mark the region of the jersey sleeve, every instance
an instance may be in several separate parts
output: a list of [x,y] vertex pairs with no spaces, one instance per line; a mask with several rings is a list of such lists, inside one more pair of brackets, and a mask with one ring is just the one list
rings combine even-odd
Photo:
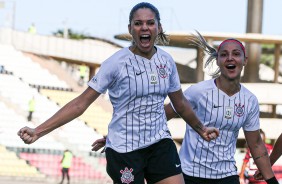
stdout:
[[118,75],[119,70],[120,71],[118,67],[119,67],[118,62],[114,57],[110,57],[110,58],[104,61],[101,66],[97,74],[94,76],[92,78],[88,83],[88,86],[100,93],[105,93],[108,88],[115,82]]
[[178,72],[176,66],[176,65],[173,59],[171,57],[171,73],[169,81],[170,79],[170,86],[168,90],[168,93],[174,92],[179,90],[180,88],[181,90],[181,86]]
[[[183,92],[184,97],[188,100],[193,110],[195,110],[197,106],[194,100],[196,99],[196,96],[192,96],[197,92],[195,92],[194,87],[193,85],[189,87]],[[171,105],[174,111],[176,112],[175,107],[174,109],[173,103],[170,102]]]
[[197,106],[196,103],[197,100],[198,102],[197,94],[199,95],[195,89],[197,88],[193,85],[191,86],[184,91],[183,93],[185,97],[189,102],[193,110],[195,110]]
[[253,95],[248,104],[249,104],[250,107],[246,109],[248,113],[247,114],[246,122],[244,123],[243,128],[244,131],[254,131],[259,129],[260,128],[259,113],[259,106],[257,98],[254,96]]

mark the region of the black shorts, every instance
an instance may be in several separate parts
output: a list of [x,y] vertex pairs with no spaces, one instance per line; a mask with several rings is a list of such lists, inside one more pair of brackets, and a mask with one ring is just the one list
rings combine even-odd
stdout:
[[64,173],[68,173],[69,172],[69,168],[62,168],[62,172]]
[[144,184],[144,178],[148,184],[157,182],[169,177],[182,173],[179,156],[175,145],[171,139],[163,139],[157,143],[145,148],[126,153],[119,153],[110,148],[106,149],[107,168],[107,172],[112,179],[115,184],[129,183],[132,184]]
[[195,177],[190,176],[183,174],[184,176],[185,184],[240,184],[239,177],[238,175],[235,175],[219,179],[211,179]]

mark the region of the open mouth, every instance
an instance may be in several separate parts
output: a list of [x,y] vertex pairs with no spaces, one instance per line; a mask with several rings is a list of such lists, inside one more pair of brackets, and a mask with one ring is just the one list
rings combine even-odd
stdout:
[[230,64],[226,65],[226,68],[229,69],[235,69],[236,67],[236,66],[232,64]]
[[140,38],[141,43],[143,44],[150,43],[151,37],[150,35],[141,35]]

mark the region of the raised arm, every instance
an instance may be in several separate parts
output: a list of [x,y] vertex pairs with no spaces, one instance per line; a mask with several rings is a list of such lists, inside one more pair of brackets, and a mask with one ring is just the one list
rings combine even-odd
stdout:
[[43,123],[41,124],[37,127],[33,129],[28,127],[21,128],[18,132],[18,134],[23,141],[27,144],[30,144],[34,142],[41,137],[45,135],[59,127],[67,123],[81,115],[90,105],[93,102],[99,97],[100,93],[96,92],[96,91],[89,87],[82,93],[82,94],[65,105],[50,118]]
[[172,110],[174,111],[171,106],[165,107],[166,114],[168,120],[177,115],[175,114],[177,114],[198,133],[201,137],[207,141],[209,141],[216,138],[219,134],[219,130],[213,127],[205,127],[200,121],[194,112],[189,102],[185,97],[183,94],[182,90],[178,90],[178,91],[171,93],[169,93],[169,97],[173,105],[176,112],[171,112]]

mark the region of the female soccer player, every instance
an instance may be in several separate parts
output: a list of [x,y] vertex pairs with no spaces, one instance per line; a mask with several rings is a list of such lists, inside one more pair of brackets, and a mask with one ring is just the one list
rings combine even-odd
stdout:
[[106,147],[107,171],[114,183],[144,183],[144,178],[148,183],[169,184],[179,184],[184,183],[179,157],[167,126],[167,121],[164,109],[164,100],[168,95],[179,115],[192,126],[195,131],[200,134],[204,141],[209,141],[217,137],[219,132],[216,128],[203,126],[192,110],[188,102],[183,95],[181,88],[178,74],[175,63],[171,56],[161,49],[155,46],[156,40],[167,42],[160,20],[160,14],[156,7],[149,3],[139,3],[133,7],[130,13],[128,29],[133,38],[133,42],[131,46],[122,49],[103,62],[99,71],[88,83],[88,88],[78,97],[67,104],[49,119],[34,129],[26,127],[19,130],[18,134],[24,142],[28,144],[32,143],[41,137],[79,116],[98,98],[100,94],[108,90],[111,102],[114,110],[112,119],[109,125]]

